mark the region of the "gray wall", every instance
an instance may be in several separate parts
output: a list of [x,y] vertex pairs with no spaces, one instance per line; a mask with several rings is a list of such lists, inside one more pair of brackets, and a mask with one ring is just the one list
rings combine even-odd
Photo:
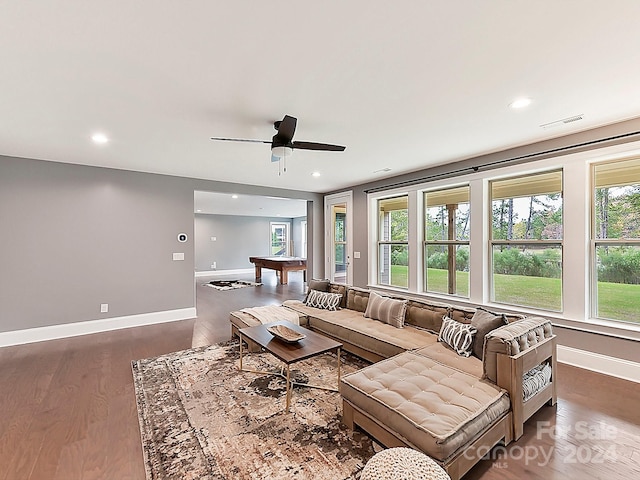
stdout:
[[306,257],[306,251],[302,242],[302,222],[306,221],[306,217],[299,217],[292,219],[293,230],[292,237],[294,244],[294,250],[293,255],[299,257]]
[[[310,214],[322,211],[322,195],[311,193],[151,174],[0,156],[0,332],[195,307],[194,274],[194,228],[193,195],[196,190],[276,196],[308,200]],[[310,268],[322,268],[322,224],[314,221],[317,254],[311,259]],[[179,243],[176,237],[181,231],[189,235],[188,243]],[[173,252],[184,252],[185,261],[172,261]],[[109,313],[100,314],[100,303],[109,303]]]
[[[368,283],[368,236],[367,213],[367,190],[379,188],[392,188],[401,182],[427,183],[430,178],[436,179],[445,178],[471,172],[480,165],[480,172],[518,163],[525,163],[533,159],[531,155],[539,152],[552,151],[547,154],[534,157],[536,160],[552,157],[561,153],[575,153],[638,140],[640,139],[640,119],[634,119],[550,140],[477,157],[408,174],[389,178],[376,182],[340,189],[340,192],[351,189],[353,193],[353,229],[354,235],[353,250],[361,252],[361,258],[353,260],[353,283],[357,286],[366,287]],[[623,334],[634,339],[615,338],[616,333],[609,330],[606,335],[586,331],[575,327],[575,322],[565,322],[566,327],[562,326],[562,320],[554,321],[560,344],[574,348],[591,351],[640,363],[640,354],[638,350],[639,332]],[[577,148],[565,149],[572,145],[581,145]],[[611,139],[603,142],[593,143],[602,139]]]
[[[212,263],[216,261],[216,270],[248,269],[254,266],[248,260],[249,256],[270,256],[270,222],[289,223],[290,227],[290,234],[293,239],[295,248],[300,237],[300,219],[294,219],[278,217],[263,217],[195,214],[195,271],[210,271]],[[211,241],[211,237],[216,237],[215,241]]]
[[[161,176],[19,159],[0,158],[0,223],[3,232],[0,236],[0,332],[87,320],[194,307],[192,241],[181,245],[175,236],[183,231],[193,238],[193,191],[186,182]],[[172,261],[172,252],[184,252],[186,261]],[[109,303],[109,313],[100,314],[100,303]]]

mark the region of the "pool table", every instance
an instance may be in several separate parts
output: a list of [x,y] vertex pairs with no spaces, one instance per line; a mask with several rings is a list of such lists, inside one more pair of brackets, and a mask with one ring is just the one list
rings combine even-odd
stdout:
[[255,275],[256,281],[261,281],[262,268],[275,270],[280,277],[280,284],[288,284],[288,272],[303,270],[305,281],[306,279],[306,258],[283,256],[259,257],[255,257],[249,257],[249,261],[255,265]]

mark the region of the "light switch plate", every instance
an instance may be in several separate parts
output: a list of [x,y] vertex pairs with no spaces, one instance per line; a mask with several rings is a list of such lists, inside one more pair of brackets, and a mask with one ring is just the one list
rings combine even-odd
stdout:
[[173,253],[173,260],[176,261],[183,261],[184,259],[184,253],[180,252],[181,253]]
[[360,252],[358,251],[354,251],[354,258],[359,259],[360,257]]

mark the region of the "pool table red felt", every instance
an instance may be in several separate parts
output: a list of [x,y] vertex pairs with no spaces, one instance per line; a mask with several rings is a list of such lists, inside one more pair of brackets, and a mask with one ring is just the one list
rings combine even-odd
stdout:
[[305,278],[306,276],[306,258],[283,256],[274,256],[270,257],[249,257],[249,261],[255,265],[255,273],[256,281],[261,281],[262,268],[270,269],[274,270],[280,274],[280,284],[288,284],[288,272],[301,270],[305,271]]

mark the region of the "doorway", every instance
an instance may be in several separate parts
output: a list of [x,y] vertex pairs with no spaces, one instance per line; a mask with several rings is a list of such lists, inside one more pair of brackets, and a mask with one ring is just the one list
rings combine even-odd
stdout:
[[352,239],[353,235],[352,228],[352,191],[325,196],[325,204],[326,256],[326,269],[329,278],[332,282],[350,284],[354,281],[351,263]]

